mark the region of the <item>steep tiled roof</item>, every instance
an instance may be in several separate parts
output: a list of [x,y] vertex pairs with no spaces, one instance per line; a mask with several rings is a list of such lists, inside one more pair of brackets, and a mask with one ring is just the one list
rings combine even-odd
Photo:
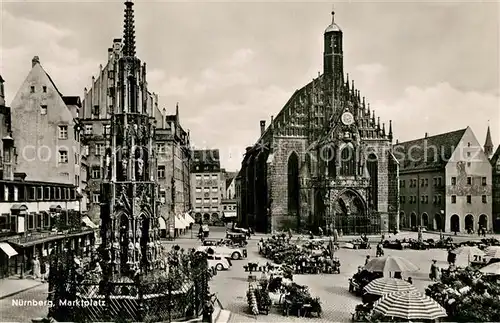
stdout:
[[500,145],[499,145],[496,150],[492,157],[491,156],[490,163],[493,165],[491,166],[495,166],[498,161],[498,160],[500,157]]
[[446,133],[401,143],[394,145],[394,155],[400,164],[400,171],[406,171],[419,170],[431,168],[443,167],[449,159],[465,133],[466,129],[463,129]]
[[62,98],[63,96],[61,92],[60,92],[54,82],[49,74],[42,68],[45,73],[47,76],[49,80],[55,89]]

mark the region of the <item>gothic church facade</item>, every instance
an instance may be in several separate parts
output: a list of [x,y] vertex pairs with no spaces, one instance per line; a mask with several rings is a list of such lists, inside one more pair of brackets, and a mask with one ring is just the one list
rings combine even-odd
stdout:
[[238,177],[240,187],[240,197],[238,215],[242,225],[253,226],[257,231],[266,232],[288,229],[310,229],[315,231],[320,227],[336,228],[346,234],[377,233],[392,230],[399,226],[398,163],[391,150],[393,136],[391,122],[387,129],[375,115],[348,77],[344,78],[343,63],[343,33],[334,21],[332,12],[332,22],[324,32],[324,59],[323,74],[295,92],[275,118],[271,117],[271,123],[266,130],[265,121],[261,121],[261,136],[255,145],[247,148]]

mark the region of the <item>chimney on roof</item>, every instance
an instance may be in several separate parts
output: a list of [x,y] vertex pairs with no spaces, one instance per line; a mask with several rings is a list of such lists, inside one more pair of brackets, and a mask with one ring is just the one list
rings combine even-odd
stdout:
[[34,56],[32,60],[32,67],[33,67],[38,64],[40,64],[40,60],[38,56]]
[[266,122],[265,120],[261,120],[260,123],[260,133],[262,137],[263,133],[264,135]]
[[428,136],[428,133],[426,131],[425,133],[425,138],[429,137]]

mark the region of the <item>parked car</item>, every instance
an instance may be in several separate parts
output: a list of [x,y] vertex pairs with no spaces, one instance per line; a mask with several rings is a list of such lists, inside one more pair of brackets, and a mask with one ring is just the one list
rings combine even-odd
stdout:
[[227,270],[229,270],[232,265],[229,259],[228,259],[222,255],[216,254],[212,255],[207,255],[208,265],[210,268],[214,268],[218,271]]
[[245,248],[236,247],[224,246],[201,246],[196,249],[198,251],[204,251],[206,252],[210,247],[214,252],[215,254],[219,254],[231,259],[236,260],[242,259],[247,257],[247,249]]
[[199,248],[195,251],[197,252],[201,252],[207,254],[208,267],[212,269],[216,269],[218,271],[225,270],[229,270],[232,265],[230,258],[227,257],[223,255],[211,252],[207,252],[208,248],[204,249]]

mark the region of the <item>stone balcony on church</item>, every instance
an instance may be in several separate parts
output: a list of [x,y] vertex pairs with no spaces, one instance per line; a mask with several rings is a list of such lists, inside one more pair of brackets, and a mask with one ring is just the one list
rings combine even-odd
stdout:
[[331,188],[345,188],[349,187],[366,188],[370,186],[370,182],[368,178],[363,178],[359,177],[357,178],[353,176],[338,176],[334,178],[330,178],[323,176],[313,177],[309,179],[305,179],[306,187]]

